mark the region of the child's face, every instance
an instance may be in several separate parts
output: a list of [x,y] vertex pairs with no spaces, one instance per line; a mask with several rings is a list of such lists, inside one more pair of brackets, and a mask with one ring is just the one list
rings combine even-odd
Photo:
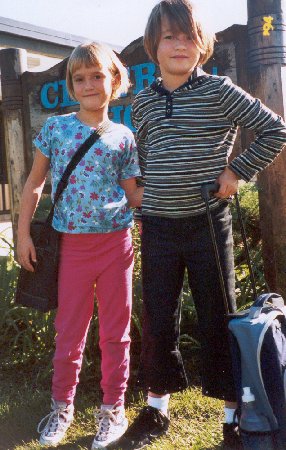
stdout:
[[157,55],[158,60],[162,76],[164,81],[167,77],[178,78],[182,84],[187,80],[198,63],[200,56],[200,51],[194,42],[184,33],[179,31],[175,32],[172,28],[167,17],[163,15],[161,29],[161,35],[158,46]]
[[112,76],[108,68],[96,66],[89,67],[85,66],[80,66],[72,75],[72,80],[75,97],[80,104],[81,109],[92,112],[93,111],[97,111],[108,108],[108,104],[112,95],[113,83]]

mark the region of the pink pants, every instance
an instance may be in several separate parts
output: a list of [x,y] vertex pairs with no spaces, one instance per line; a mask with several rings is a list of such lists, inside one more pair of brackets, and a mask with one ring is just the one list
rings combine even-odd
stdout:
[[55,322],[56,334],[56,351],[53,359],[54,371],[52,386],[52,395],[55,400],[72,403],[74,398],[79,377],[87,334],[94,307],[94,293],[96,293],[98,304],[99,332],[99,340],[102,358],[101,362],[103,399],[104,404],[123,404],[129,375],[130,325],[132,293],[133,250],[130,230],[124,230],[109,233],[95,234],[62,234],[59,274],[59,304]]

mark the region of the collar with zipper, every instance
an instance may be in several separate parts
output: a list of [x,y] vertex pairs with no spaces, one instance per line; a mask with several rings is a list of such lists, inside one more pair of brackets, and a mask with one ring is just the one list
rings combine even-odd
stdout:
[[196,67],[191,75],[185,83],[177,88],[173,91],[171,92],[164,88],[163,85],[163,81],[160,77],[155,80],[150,86],[151,89],[156,92],[161,96],[165,95],[168,97],[166,98],[171,97],[173,93],[184,90],[190,90],[199,85],[207,78],[208,78],[207,74],[201,69],[198,67]]

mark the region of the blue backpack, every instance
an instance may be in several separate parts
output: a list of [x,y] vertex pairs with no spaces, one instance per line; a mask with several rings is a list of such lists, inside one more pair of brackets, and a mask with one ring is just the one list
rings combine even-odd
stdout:
[[217,244],[209,206],[209,200],[213,194],[218,191],[219,185],[215,183],[207,183],[201,186],[201,195],[205,203],[213,247],[218,270],[226,314],[229,321],[228,325],[230,332],[230,343],[234,376],[237,392],[238,406],[238,417],[241,413],[243,387],[248,387],[255,398],[255,407],[259,417],[264,416],[264,421],[267,425],[266,434],[271,433],[273,445],[265,448],[253,440],[255,447],[264,450],[286,450],[286,320],[286,309],[283,299],[279,294],[271,293],[263,294],[257,297],[254,277],[238,196],[235,194],[235,200],[247,262],[249,268],[254,300],[250,309],[237,313],[231,314],[226,295]]
[[241,405],[242,388],[248,385],[255,397],[256,407],[259,413],[267,418],[273,439],[273,449],[286,449],[286,402],[285,398],[286,390],[286,308],[280,295],[273,293],[261,294],[249,309],[233,315],[228,326],[230,331],[231,347],[235,381],[237,388],[237,395]]

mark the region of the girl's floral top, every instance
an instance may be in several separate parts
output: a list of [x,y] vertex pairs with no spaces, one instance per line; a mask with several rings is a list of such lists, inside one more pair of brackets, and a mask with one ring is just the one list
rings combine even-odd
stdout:
[[[110,127],[88,151],[71,174],[68,185],[56,205],[53,222],[53,227],[60,232],[73,233],[103,233],[115,231],[130,227],[132,223],[132,212],[127,206],[127,201],[124,190],[119,186],[119,181],[140,175],[136,149],[133,135],[129,129],[123,125],[110,122]],[[75,113],[65,115],[49,117],[34,142],[35,146],[50,160],[50,164],[52,183],[52,199],[56,191],[57,185],[70,159],[80,146],[95,129],[86,125],[77,118]]]

